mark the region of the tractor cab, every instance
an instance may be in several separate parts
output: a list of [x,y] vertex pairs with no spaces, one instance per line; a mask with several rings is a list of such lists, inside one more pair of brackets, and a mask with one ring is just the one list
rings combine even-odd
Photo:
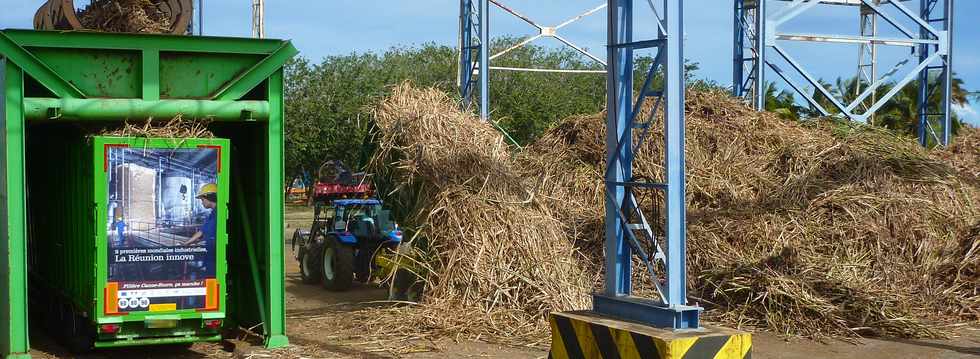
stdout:
[[[383,244],[392,244],[397,245],[402,239],[402,234],[397,225],[391,219],[390,211],[383,209],[381,200],[373,199],[343,199],[332,201],[329,207],[324,206],[321,221],[330,233],[335,234],[342,243],[355,245],[360,238],[379,242]],[[319,216],[315,212],[315,223]]]

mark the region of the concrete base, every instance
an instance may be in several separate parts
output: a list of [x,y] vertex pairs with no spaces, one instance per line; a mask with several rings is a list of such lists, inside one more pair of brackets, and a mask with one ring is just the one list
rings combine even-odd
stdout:
[[572,312],[552,313],[549,317],[552,334],[552,345],[549,357],[557,359],[598,358],[622,358],[701,359],[740,359],[751,358],[751,334],[724,328],[708,327],[696,330],[684,330],[678,331],[656,328],[644,325],[601,316],[590,311],[576,311]]

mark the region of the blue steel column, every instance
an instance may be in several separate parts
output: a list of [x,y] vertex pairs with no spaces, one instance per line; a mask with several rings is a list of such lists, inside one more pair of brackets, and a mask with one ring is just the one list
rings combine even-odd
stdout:
[[743,92],[742,83],[744,80],[744,34],[742,25],[742,20],[745,16],[744,11],[744,0],[734,0],[733,25],[733,33],[734,37],[733,54],[733,78],[732,95],[735,97],[743,97]]
[[953,8],[954,0],[946,0],[944,10],[944,31],[946,31],[946,53],[943,59],[944,70],[943,74],[944,78],[943,99],[943,129],[942,146],[949,146],[951,138],[951,129],[952,125],[951,121],[952,85],[952,73],[953,45]]
[[[951,64],[952,56],[952,40],[953,0],[920,0],[920,9],[919,16],[927,24],[942,22],[942,33],[946,37],[939,37],[936,44],[923,44],[918,46],[920,63],[927,61],[934,51],[940,55],[940,66],[926,66],[919,72],[918,111],[918,135],[920,143],[924,146],[928,146],[932,138],[937,146],[946,146],[950,143],[951,133],[952,68]],[[929,100],[938,91],[941,96],[939,106],[934,106]],[[923,26],[920,30],[920,37],[924,39],[933,36]],[[934,18],[934,13],[939,4],[943,5],[941,18]],[[930,83],[930,74],[931,70],[940,70],[939,75]],[[939,134],[933,125],[934,121],[939,127]]]
[[755,47],[756,51],[755,68],[754,97],[754,104],[757,111],[761,111],[765,110],[766,102],[766,78],[765,74],[766,64],[766,55],[768,31],[766,21],[766,0],[756,0],[757,4],[756,19],[756,36]]
[[[658,39],[633,40],[633,0],[608,0],[607,128],[605,247],[605,290],[593,296],[593,311],[604,316],[673,329],[699,328],[700,307],[686,305],[686,252],[684,136],[684,92],[683,21],[682,0],[665,0],[664,20],[657,19]],[[650,134],[650,127],[661,123],[654,118],[658,104],[665,99],[664,117],[666,184],[634,179],[632,173],[634,152],[642,148],[642,143]],[[661,249],[661,239],[653,232],[641,208],[635,191],[664,190],[666,200],[666,254]],[[656,60],[635,103],[633,97],[633,58],[635,49],[656,48]],[[643,262],[660,298],[652,299],[631,296],[631,265],[634,253]],[[645,97],[656,98],[649,119],[641,121],[639,114]],[[650,89],[651,79],[657,75],[659,65],[663,69],[664,85],[659,89]],[[643,243],[652,245],[654,251],[648,255]],[[633,129],[643,132],[635,140]]]
[[[489,0],[476,0],[476,7],[474,7],[474,0],[460,0],[460,23],[459,90],[462,107],[468,110],[478,86],[480,99],[480,118],[487,121],[489,114]],[[474,10],[476,14],[476,24],[474,24]],[[475,60],[473,50],[477,51]],[[474,40],[479,43],[474,44]],[[477,75],[473,73],[479,71]]]
[[683,42],[683,11],[680,0],[675,0],[676,6],[667,6],[665,19],[668,37],[666,48],[667,52],[666,69],[666,109],[665,133],[667,189],[666,196],[666,228],[668,252],[667,261],[668,299],[671,306],[686,305],[686,220],[685,183],[685,155],[684,151],[685,131],[685,88]]
[[[608,46],[607,75],[607,132],[606,136],[607,156],[607,163],[621,163],[606,173],[606,188],[615,202],[607,196],[605,208],[606,213],[605,228],[605,283],[605,293],[609,296],[631,295],[631,250],[625,241],[624,228],[616,215],[625,199],[625,187],[613,183],[623,183],[631,178],[631,169],[630,162],[632,147],[629,143],[619,144],[620,139],[630,141],[632,136],[625,135],[631,131],[628,125],[632,111],[633,50],[629,47]],[[632,0],[609,0],[608,13],[608,41],[609,45],[628,43],[632,41]]]
[[480,118],[485,121],[489,119],[489,99],[490,95],[489,90],[489,7],[489,0],[480,0],[479,20],[480,32],[479,79],[480,85]]
[[[926,146],[928,142],[928,132],[927,128],[929,125],[928,119],[929,69],[925,68],[919,74],[919,84],[917,103],[918,101],[918,135],[920,144]],[[930,12],[929,9],[929,0],[920,0],[920,16],[923,20],[928,21]],[[922,44],[918,46],[919,58],[920,63],[926,61],[929,55],[929,44]],[[924,38],[929,35],[926,29],[920,27],[920,38]]]
[[460,53],[459,62],[459,92],[462,103],[464,109],[468,107],[471,100],[472,86],[472,68],[473,64],[472,53],[472,0],[460,0],[460,38],[459,49]]

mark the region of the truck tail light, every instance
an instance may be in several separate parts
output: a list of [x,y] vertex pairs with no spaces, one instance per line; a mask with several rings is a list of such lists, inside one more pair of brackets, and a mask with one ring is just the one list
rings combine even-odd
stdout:
[[212,329],[217,329],[221,327],[223,322],[219,319],[212,319],[210,320],[204,320],[203,324],[205,328]]
[[117,324],[103,324],[99,326],[99,329],[100,333],[109,334],[114,334],[119,332],[120,328],[121,327]]

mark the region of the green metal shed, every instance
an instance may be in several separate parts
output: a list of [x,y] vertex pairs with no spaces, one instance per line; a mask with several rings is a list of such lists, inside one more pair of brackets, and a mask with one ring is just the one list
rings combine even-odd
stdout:
[[6,357],[29,357],[27,300],[28,284],[26,261],[27,228],[25,163],[31,160],[31,153],[25,151],[25,139],[33,131],[45,131],[45,127],[31,124],[144,121],[148,118],[169,119],[178,115],[194,119],[211,119],[210,130],[220,137],[230,139],[235,155],[231,158],[232,177],[230,181],[228,267],[228,322],[246,327],[260,325],[268,348],[285,346],[283,267],[283,64],[298,52],[288,41],[136,34],[2,30],[0,34],[0,146],[3,150],[0,162],[0,277],[0,352]]

